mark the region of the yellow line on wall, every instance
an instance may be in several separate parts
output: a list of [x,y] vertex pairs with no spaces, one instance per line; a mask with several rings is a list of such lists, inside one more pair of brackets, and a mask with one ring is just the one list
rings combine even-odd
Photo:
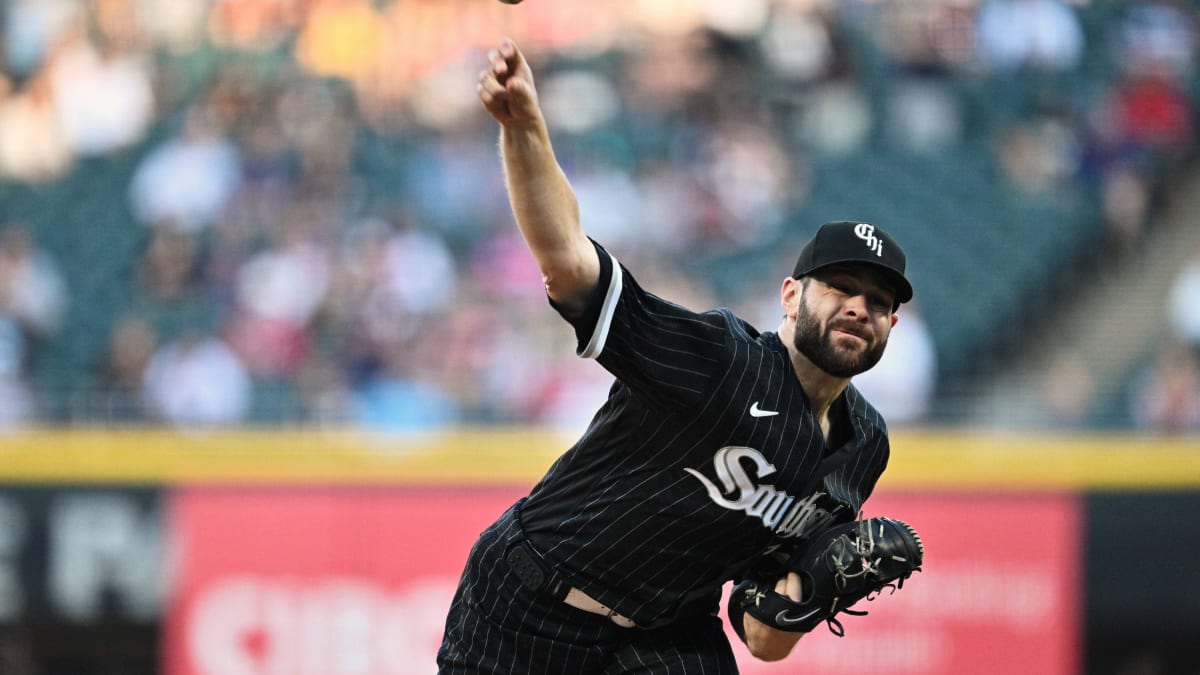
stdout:
[[[533,484],[571,442],[568,436],[541,429],[483,428],[428,435],[375,435],[357,432],[308,430],[181,433],[166,431],[35,431],[0,436],[0,483],[274,484],[489,485]],[[879,486],[890,489],[999,489],[1003,490],[1102,489],[1200,489],[1200,439],[1152,438],[1128,435],[1077,435],[977,434],[964,432],[894,431],[891,463]]]
[[1173,439],[1126,435],[1059,435],[939,433],[894,433],[890,466],[881,481],[880,486],[907,488],[978,488],[1057,489],[1061,488],[1104,489],[1200,489],[1200,439]]

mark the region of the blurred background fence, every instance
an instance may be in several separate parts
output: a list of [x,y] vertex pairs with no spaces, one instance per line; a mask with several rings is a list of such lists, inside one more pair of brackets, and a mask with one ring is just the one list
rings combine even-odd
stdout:
[[[1200,426],[1200,194],[1195,171],[1200,11],[1186,0],[873,0],[594,0],[585,4],[529,0],[516,8],[485,0],[5,0],[0,9],[0,422],[0,475],[18,589],[48,580],[38,564],[64,544],[53,504],[111,487],[119,496],[108,546],[158,559],[162,497],[196,484],[274,485],[296,470],[310,487],[350,467],[372,467],[336,484],[408,490],[431,481],[470,503],[478,488],[460,469],[472,465],[514,490],[532,483],[547,449],[581,429],[611,383],[602,370],[574,357],[572,331],[547,308],[537,272],[512,226],[495,149],[496,128],[476,103],[474,83],[488,47],[510,34],[530,52],[560,157],[580,197],[585,227],[657,293],[697,309],[728,305],[766,331],[779,323],[778,286],[803,241],[826,219],[877,221],[906,245],[916,292],[879,367],[855,381],[888,416],[898,446],[918,456],[896,490],[917,501],[925,494],[1056,493],[1087,536],[1050,563],[1088,569],[1077,643],[1053,672],[1196,672],[1167,635],[1137,632],[1167,607],[1130,580],[1104,564],[1134,557],[1120,533],[1166,524],[1163,534],[1194,529]],[[153,595],[129,642],[110,637],[111,623],[12,606],[0,651],[0,673],[240,672],[235,665],[179,666],[158,657],[159,642],[179,646]],[[469,434],[413,464],[412,442],[365,441],[395,433],[406,439]],[[264,433],[279,449],[264,460],[215,429]],[[305,456],[301,439],[347,433],[365,457],[325,444]],[[1184,584],[1180,626],[1197,628],[1200,588]],[[555,434],[511,468],[530,449],[501,440],[511,431]],[[1164,561],[1154,578],[1181,577],[1187,550]],[[1011,481],[973,482],[972,474],[1003,465]],[[939,443],[960,448],[939,479]],[[268,673],[323,672],[277,662]],[[195,460],[169,430],[200,443]],[[131,644],[128,661],[97,654]],[[445,555],[454,569],[465,550]]]

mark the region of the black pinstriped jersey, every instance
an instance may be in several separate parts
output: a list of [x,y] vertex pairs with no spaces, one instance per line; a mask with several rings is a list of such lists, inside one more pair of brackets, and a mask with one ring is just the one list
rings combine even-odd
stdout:
[[743,565],[779,545],[809,536],[832,523],[854,518],[886,466],[890,450],[884,420],[851,385],[831,408],[832,431],[827,443],[793,368],[786,348],[776,333],[758,331],[726,309],[697,313],[641,290],[628,270],[597,244],[601,265],[600,285],[583,316],[566,318],[575,326],[581,356],[594,358],[616,377],[608,398],[579,440],[552,467],[532,491],[522,511],[528,538],[573,584],[606,605],[644,625],[676,614],[683,599],[705,590],[715,591]]

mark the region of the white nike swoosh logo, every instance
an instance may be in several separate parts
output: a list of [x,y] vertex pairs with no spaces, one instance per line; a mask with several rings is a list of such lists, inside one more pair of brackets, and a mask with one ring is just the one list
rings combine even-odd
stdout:
[[777,623],[783,625],[789,625],[799,623],[807,619],[817,613],[819,611],[819,607],[802,616],[797,618],[788,617],[787,610],[781,610],[775,618]]
[[780,412],[760,409],[757,401],[752,404],[750,411],[750,415],[753,417],[764,417],[777,415]]

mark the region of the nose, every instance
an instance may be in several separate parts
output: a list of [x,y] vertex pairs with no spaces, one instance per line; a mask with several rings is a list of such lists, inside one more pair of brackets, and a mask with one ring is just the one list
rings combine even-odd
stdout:
[[868,301],[865,294],[859,294],[847,297],[844,305],[844,309],[847,315],[859,320],[866,320],[868,317]]

